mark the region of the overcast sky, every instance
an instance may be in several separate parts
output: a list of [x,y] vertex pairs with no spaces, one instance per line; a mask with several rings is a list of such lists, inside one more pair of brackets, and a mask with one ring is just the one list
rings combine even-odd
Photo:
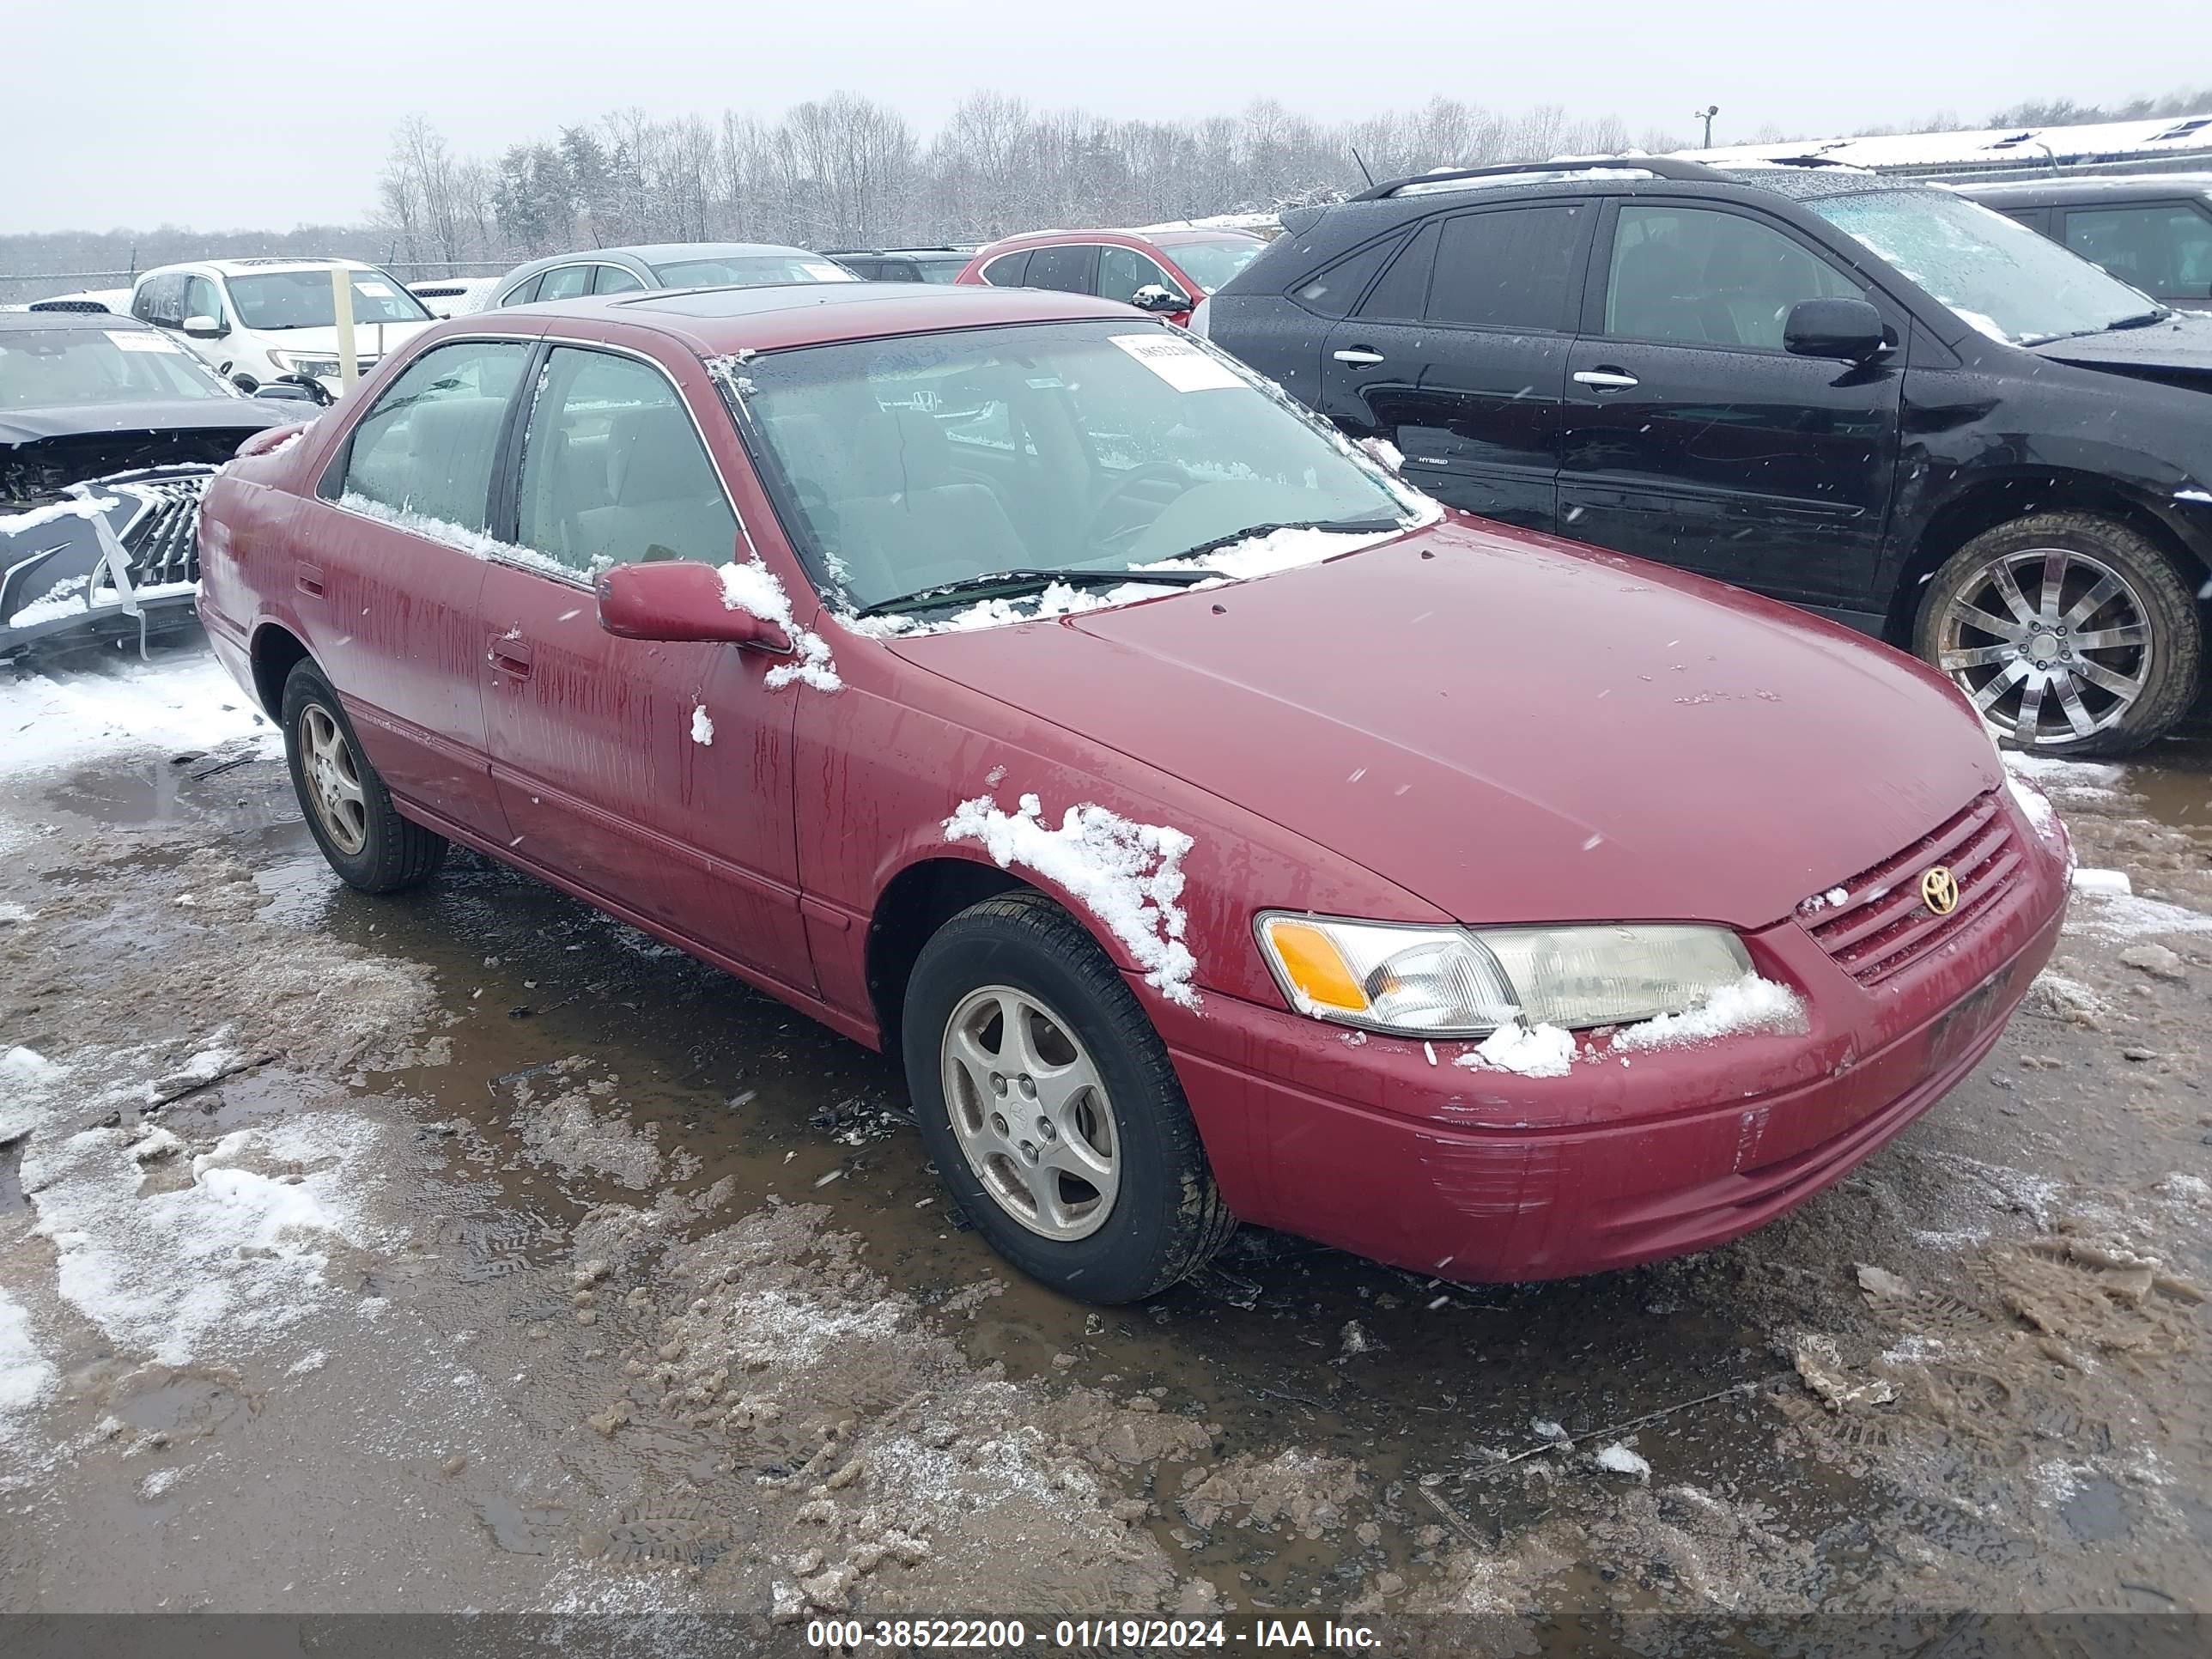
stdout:
[[1262,95],[1326,120],[1417,104],[1438,93],[1510,111],[1544,103],[1690,134],[1692,107],[1717,102],[1715,142],[1749,142],[1765,124],[1812,136],[1954,112],[1968,125],[2021,98],[2068,96],[2086,103],[2164,93],[2212,74],[2212,4],[2206,0],[1928,0],[1789,3],[1789,0],[1576,0],[1571,4],[1476,1],[1389,8],[1328,0],[1103,0],[1079,6],[1058,0],[846,0],[783,5],[566,0],[484,7],[463,0],[179,5],[171,0],[7,5],[0,97],[0,230],[289,227],[364,217],[393,124],[420,112],[465,153],[487,153],[634,104],[662,116],[734,107],[763,115],[840,89],[894,104],[925,138],[961,95],[984,88],[1114,116],[1170,117],[1231,112]]

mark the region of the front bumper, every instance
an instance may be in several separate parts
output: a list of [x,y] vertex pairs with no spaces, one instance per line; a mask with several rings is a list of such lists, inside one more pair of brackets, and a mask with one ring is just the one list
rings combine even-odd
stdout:
[[2033,851],[2022,881],[1950,947],[1871,990],[1853,981],[1794,920],[1747,938],[1760,972],[1800,988],[1811,1026],[1803,1036],[1753,1036],[1577,1063],[1568,1078],[1534,1079],[1450,1064],[1465,1043],[1436,1044],[1433,1064],[1421,1042],[1381,1037],[1351,1043],[1341,1028],[1210,994],[1200,1012],[1159,1018],[1227,1202],[1238,1216],[1416,1271],[1474,1281],[1557,1278],[1619,1267],[1720,1244],[1765,1223],[1835,1182],[1954,1088],[1986,1054],[2057,944],[2067,896],[2063,842],[2039,842],[2021,817],[2016,827]]

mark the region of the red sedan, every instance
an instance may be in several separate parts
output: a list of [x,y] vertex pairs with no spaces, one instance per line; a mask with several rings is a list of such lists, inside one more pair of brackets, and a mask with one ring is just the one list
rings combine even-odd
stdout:
[[1195,228],[1148,232],[1111,230],[1045,231],[1008,237],[980,249],[955,279],[957,283],[1045,289],[1118,301],[1164,317],[1177,325],[1187,325],[1198,305],[1244,268],[1267,244],[1265,239],[1245,231]]
[[977,1228],[1028,1273],[1102,1303],[1146,1297],[1201,1263],[1240,1218],[1459,1279],[1544,1278],[1624,1265],[1728,1240],[1822,1189],[1928,1108],[1987,1053],[2057,936],[2069,848],[2042,798],[2007,781],[1983,727],[1940,675],[1832,625],[1692,576],[1444,512],[1202,342],[1102,301],[1018,289],[845,287],[655,292],[456,319],[423,334],[310,428],[252,439],[206,498],[202,612],[221,659],[283,726],[307,824],[338,874],[372,893],[426,880],[454,842],[519,866],[770,992],[859,1041],[901,1053],[927,1148]]

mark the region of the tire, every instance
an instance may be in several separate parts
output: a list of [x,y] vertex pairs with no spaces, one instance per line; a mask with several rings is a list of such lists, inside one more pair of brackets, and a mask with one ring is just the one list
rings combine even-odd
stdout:
[[[1111,960],[1072,915],[1039,893],[1010,893],[983,901],[954,916],[925,945],[907,985],[902,1025],[905,1067],[921,1131],[947,1188],[978,1231],[1024,1273],[1073,1297],[1107,1306],[1140,1300],[1174,1285],[1207,1261],[1234,1231],[1164,1043]],[[1022,1091],[1031,1074],[1005,1029],[1008,997],[1038,1018],[1024,1024],[1041,1091]],[[952,1055],[959,1032],[975,1040],[960,1053],[995,1057],[1005,1067],[1003,1099]],[[1110,1173],[1110,1190],[1066,1168],[1087,1152],[1097,1170]],[[981,1127],[1000,1110],[1010,1138]],[[1095,1085],[1070,1085],[1088,1064]],[[1050,1132],[1041,1120],[1051,1112],[1066,1128]],[[1074,1087],[1073,1099],[1055,1109],[1059,1091]],[[1048,1213],[1041,1188],[1061,1210]],[[1042,1160],[1026,1159],[1024,1140]]]
[[[2001,737],[2037,752],[2085,757],[2131,753],[2158,739],[2179,720],[2196,696],[2203,652],[2203,630],[2194,598],[2196,584],[2160,546],[2125,524],[2089,514],[2056,512],[2033,514],[1991,529],[1966,544],[1937,569],[1922,602],[1914,632],[1915,652],[1953,678]],[[2061,584],[2054,615],[2042,602],[2052,556],[2060,557]],[[2076,649],[2077,640],[2093,638],[2121,641]]]
[[[444,838],[399,815],[382,780],[365,757],[337,695],[311,660],[296,663],[287,678],[281,703],[289,769],[303,817],[321,852],[337,875],[357,890],[379,895],[399,892],[428,881],[442,865],[451,845]],[[343,800],[333,800],[326,792],[334,783]]]

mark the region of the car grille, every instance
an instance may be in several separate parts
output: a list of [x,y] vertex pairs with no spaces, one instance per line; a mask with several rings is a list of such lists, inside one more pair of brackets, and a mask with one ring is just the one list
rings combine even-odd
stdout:
[[[1999,792],[1991,790],[1929,835],[1845,884],[1845,898],[1800,915],[1805,927],[1834,960],[1863,986],[1880,984],[1973,927],[2020,878],[2024,860]],[[1920,880],[1931,866],[1948,865],[1959,885],[1958,902],[1948,915],[1936,915],[1922,900]]]
[[211,473],[196,471],[193,476],[131,483],[118,490],[144,502],[143,509],[134,516],[119,539],[130,556],[130,575],[133,587],[144,588],[196,581],[198,577],[196,513]]

